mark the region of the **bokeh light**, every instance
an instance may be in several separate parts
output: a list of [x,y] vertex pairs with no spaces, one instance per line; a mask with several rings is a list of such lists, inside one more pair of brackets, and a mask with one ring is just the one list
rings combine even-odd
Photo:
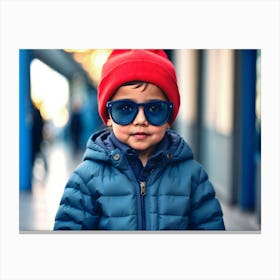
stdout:
[[52,121],[56,127],[62,127],[68,122],[69,116],[68,108],[67,108],[69,100],[69,84],[67,79],[59,73],[54,70],[50,67],[39,60],[38,59],[34,59],[31,64],[30,68],[31,76],[31,99],[33,103],[40,111],[42,116],[45,120]]

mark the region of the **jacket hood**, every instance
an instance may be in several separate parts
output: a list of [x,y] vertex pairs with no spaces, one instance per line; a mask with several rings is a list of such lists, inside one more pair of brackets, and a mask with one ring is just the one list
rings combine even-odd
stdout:
[[[87,143],[86,150],[84,156],[84,160],[104,161],[107,162],[111,160],[111,156],[115,153],[116,148],[113,145],[108,139],[112,132],[107,128],[104,129],[96,132],[97,133],[92,134]],[[189,146],[179,134],[172,130],[167,130],[165,137],[168,137],[169,144],[167,149],[163,152],[168,156],[172,155],[172,161],[180,161],[189,159],[189,160],[193,159],[193,154],[191,149]]]
[[110,134],[110,131],[107,129],[103,129],[99,131],[98,131],[90,136],[86,146],[86,150],[84,156],[84,160],[89,160],[108,161],[109,159],[109,150],[106,146],[106,140]]

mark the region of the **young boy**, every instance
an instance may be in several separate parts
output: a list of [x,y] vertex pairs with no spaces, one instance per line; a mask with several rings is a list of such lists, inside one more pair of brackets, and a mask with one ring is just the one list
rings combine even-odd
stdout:
[[220,204],[215,197],[215,193],[206,173],[201,165],[193,159],[193,155],[189,147],[181,137],[169,128],[176,118],[180,104],[180,99],[174,66],[168,59],[164,51],[160,50],[114,50],[103,67],[101,80],[98,89],[98,99],[99,113],[104,123],[108,128],[97,132],[89,139],[83,161],[72,174],[65,188],[55,220],[54,230],[225,230]]

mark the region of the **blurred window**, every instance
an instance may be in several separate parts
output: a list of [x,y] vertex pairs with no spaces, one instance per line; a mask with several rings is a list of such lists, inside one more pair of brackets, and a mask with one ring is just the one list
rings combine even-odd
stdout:
[[203,121],[206,126],[217,131],[218,132],[227,135],[231,134],[233,125],[232,126],[233,106],[233,59],[233,50],[208,50],[206,53],[206,68],[205,93],[204,114]]
[[56,127],[63,127],[68,121],[69,117],[69,113],[67,108],[69,99],[69,84],[67,79],[62,75],[38,59],[34,59],[31,63],[30,69],[31,75],[31,98],[34,105],[39,109],[42,116],[45,120],[52,121]]

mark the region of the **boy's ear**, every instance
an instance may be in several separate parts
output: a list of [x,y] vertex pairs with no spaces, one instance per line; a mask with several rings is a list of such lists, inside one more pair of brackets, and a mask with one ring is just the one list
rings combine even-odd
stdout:
[[107,118],[106,123],[107,126],[112,126],[112,121],[109,113],[107,109],[106,111],[106,120]]
[[110,127],[112,126],[112,122],[111,118],[108,118],[106,122],[106,125]]

